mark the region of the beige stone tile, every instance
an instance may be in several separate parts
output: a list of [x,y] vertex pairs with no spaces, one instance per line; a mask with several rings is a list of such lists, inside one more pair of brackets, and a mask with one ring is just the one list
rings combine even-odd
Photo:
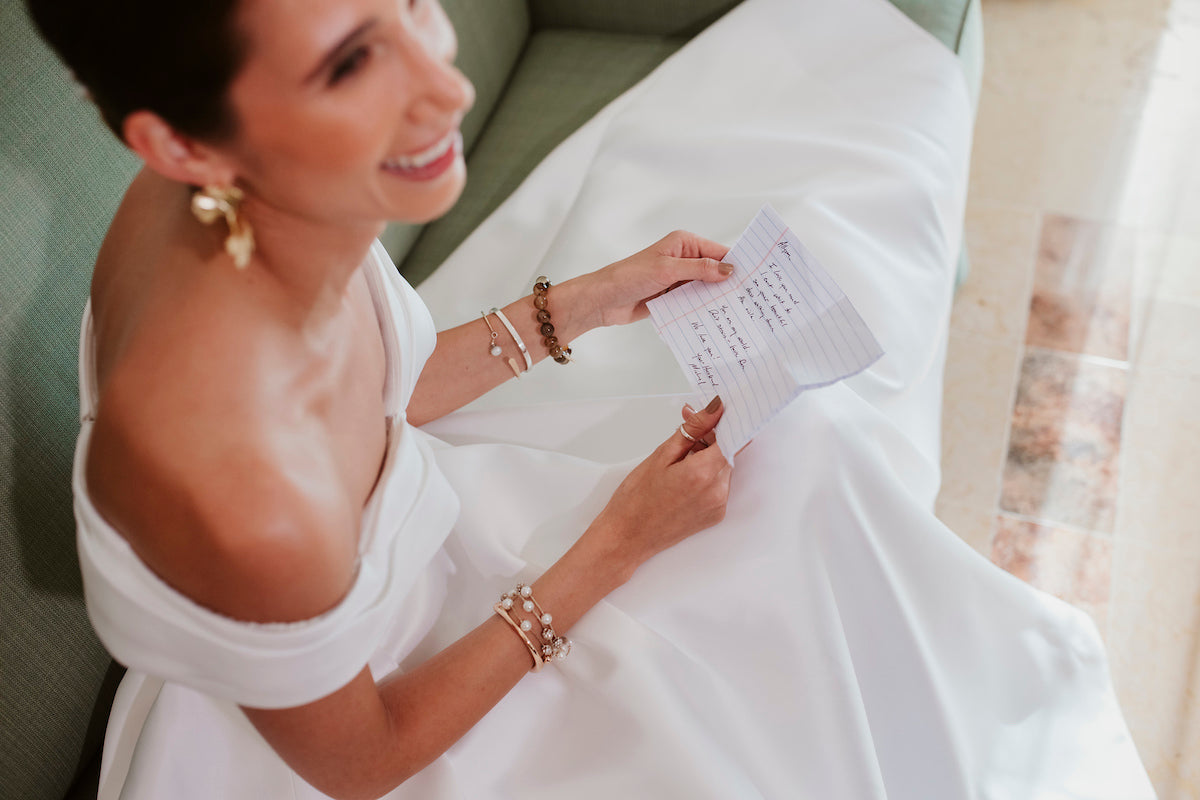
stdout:
[[991,554],[993,528],[996,516],[992,507],[978,508],[959,503],[955,503],[939,499],[936,508],[936,514],[941,521],[971,547],[985,557]]
[[939,496],[942,502],[979,509],[994,509],[999,491],[1000,476],[1005,454],[1005,440],[1021,349],[1019,344],[1004,342],[952,330],[949,343],[944,388],[942,452],[943,485]]
[[996,519],[990,557],[994,563],[1030,584],[1067,602],[1088,613],[1101,631],[1106,629],[1111,584],[1112,540],[1105,536],[1017,519],[1005,514],[999,514]]
[[982,89],[977,113],[972,154],[969,194],[972,201],[1015,205],[1033,209],[1041,208],[1041,178],[1049,133],[1049,117],[1054,105],[1049,99],[1005,94],[986,84]]
[[[1127,196],[1138,150],[1142,122],[1139,109],[1093,104],[1078,100],[1010,94],[985,86],[981,96],[975,135],[970,184],[971,197],[976,201],[1038,209],[1100,221],[1123,221],[1125,216],[1151,218],[1151,212],[1133,207]],[[1147,177],[1140,182],[1140,195],[1150,194],[1150,186],[1164,182]],[[1168,214],[1160,208],[1159,218]]]
[[1008,342],[1020,342],[1024,336],[1039,217],[1033,210],[970,203],[967,209],[965,230],[967,250],[971,261],[970,273],[955,298],[951,322],[951,330],[974,333]]
[[1200,414],[1200,376],[1148,369],[1138,369],[1133,372],[1124,421],[1118,497],[1117,537],[1150,543],[1174,552],[1200,557]]
[[1165,33],[1163,11],[1142,18],[1131,5],[1121,9],[1117,3],[1025,2],[992,2],[983,4],[986,60],[985,83],[999,91],[1127,106],[1141,102],[1154,75]]
[[1135,742],[1161,800],[1200,797],[1200,556],[1183,557],[1139,542],[1116,540],[1112,568],[1113,587],[1109,610],[1108,648],[1116,690]]

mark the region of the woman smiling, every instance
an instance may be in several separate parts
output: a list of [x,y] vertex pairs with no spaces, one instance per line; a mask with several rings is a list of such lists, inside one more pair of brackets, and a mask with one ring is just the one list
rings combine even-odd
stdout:
[[[131,668],[110,722],[104,790],[132,798],[566,796],[898,796],[959,797],[1074,786],[1080,763],[1108,762],[1136,785],[1143,777],[1105,684],[1059,669],[1017,678],[978,671],[989,646],[1041,628],[1035,653],[1096,658],[1091,640],[1070,642],[1077,620],[971,558],[908,492],[894,465],[872,449],[902,438],[861,398],[793,404],[739,462],[742,484],[713,438],[724,408],[682,409],[682,424],[636,466],[615,467],[516,445],[449,446],[421,429],[548,359],[569,365],[574,341],[593,329],[645,319],[646,301],[684,281],[725,281],[725,246],[680,230],[624,260],[561,282],[539,279],[530,293],[439,334],[419,297],[397,274],[376,239],[388,221],[429,222],[451,209],[467,180],[459,128],[474,91],[455,67],[455,32],[435,0],[245,0],[166,7],[145,1],[32,2],[37,22],[95,98],[109,124],[146,165],[130,186],[98,257],[83,327],[81,429],[73,479],[88,611],[104,644]],[[1052,753],[1092,726],[1083,759],[1043,774],[1005,732],[1010,714],[1037,720],[1032,738],[1053,732]],[[963,608],[1011,608],[1011,622],[983,635],[939,595],[921,591],[930,569],[952,581]],[[909,565],[896,541],[877,544],[890,525],[922,556]],[[799,457],[809,451],[830,459],[826,470]],[[1079,697],[1057,689],[1088,684]]]

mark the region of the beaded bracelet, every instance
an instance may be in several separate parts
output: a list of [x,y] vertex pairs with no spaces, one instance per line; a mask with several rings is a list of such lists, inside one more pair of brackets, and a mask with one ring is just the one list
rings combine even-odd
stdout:
[[551,357],[559,364],[566,364],[572,361],[571,357],[572,349],[568,346],[561,346],[558,339],[555,335],[555,329],[551,322],[551,316],[548,310],[548,288],[552,285],[546,276],[539,276],[535,282],[533,299],[534,305],[537,310],[536,315],[537,320],[540,325],[540,332],[544,338],[543,343],[547,348]]
[[[494,357],[498,357],[502,355],[502,348],[497,344],[498,333],[493,327],[491,323],[488,319],[489,312],[480,311],[481,315],[490,332],[490,342],[489,353]],[[512,357],[506,357],[505,360],[510,368],[518,379],[521,377],[521,372],[518,367],[517,362]]]
[[[518,584],[514,590],[504,593],[494,609],[518,634],[529,649],[534,660],[533,671],[538,671],[545,662],[567,658],[573,645],[569,639],[557,635],[552,626],[553,618],[540,605],[533,596],[532,587],[525,584]],[[521,610],[534,616],[541,628],[541,637],[543,641],[539,649],[530,639],[528,635],[533,628],[533,621],[525,619],[518,624],[509,613],[519,603]]]

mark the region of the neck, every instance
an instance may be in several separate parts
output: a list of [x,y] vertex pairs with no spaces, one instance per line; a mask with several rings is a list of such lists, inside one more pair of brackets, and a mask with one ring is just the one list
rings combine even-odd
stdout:
[[366,257],[372,242],[382,232],[383,223],[366,223],[355,225],[336,224],[303,219],[275,209],[251,197],[247,197],[242,210],[252,224],[255,241],[255,253],[249,268],[262,270],[283,290],[296,305],[305,324],[318,324],[337,313],[345,296],[349,282]]

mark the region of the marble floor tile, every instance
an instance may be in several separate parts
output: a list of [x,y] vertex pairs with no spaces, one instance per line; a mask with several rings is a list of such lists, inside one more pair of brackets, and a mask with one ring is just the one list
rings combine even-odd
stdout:
[[996,517],[990,557],[994,563],[1033,586],[1056,596],[1088,613],[1102,633],[1106,628],[1110,592],[1113,542],[1110,538],[1084,532],[1054,527],[1001,514]]
[[1031,210],[974,203],[967,208],[965,228],[966,245],[971,261],[970,273],[955,297],[951,321],[952,331],[974,333],[1008,342],[1020,342],[1024,336],[1039,221],[1038,215]]
[[1183,557],[1142,543],[1118,539],[1114,544],[1108,638],[1110,664],[1120,703],[1140,754],[1161,800],[1189,800],[1200,797],[1200,579],[1200,555]]
[[946,526],[970,546],[986,558],[991,555],[993,529],[995,522],[995,515],[991,505],[979,508],[960,503],[939,500],[936,506],[936,515]]
[[[1133,373],[1124,422],[1118,497],[1117,537],[1149,543],[1169,551],[1200,557],[1200,417],[1200,376],[1141,368]],[[1200,572],[1193,577],[1200,585]]]
[[1000,487],[1000,475],[1005,455],[1005,438],[1014,385],[1020,359],[1020,344],[1001,342],[955,330],[949,340],[944,382],[942,453],[943,484],[939,496],[941,501],[977,509],[994,510]]
[[1112,224],[1089,221],[1049,213],[1043,217],[1026,336],[1027,344],[1069,352],[1093,355],[1120,361],[1127,361],[1131,311],[1134,258],[1137,240],[1136,232]]
[[1075,356],[1036,348],[1026,351],[1014,405],[999,508],[1022,516],[1107,534],[1112,532],[1115,517],[1122,416],[1126,389],[1126,370]]

